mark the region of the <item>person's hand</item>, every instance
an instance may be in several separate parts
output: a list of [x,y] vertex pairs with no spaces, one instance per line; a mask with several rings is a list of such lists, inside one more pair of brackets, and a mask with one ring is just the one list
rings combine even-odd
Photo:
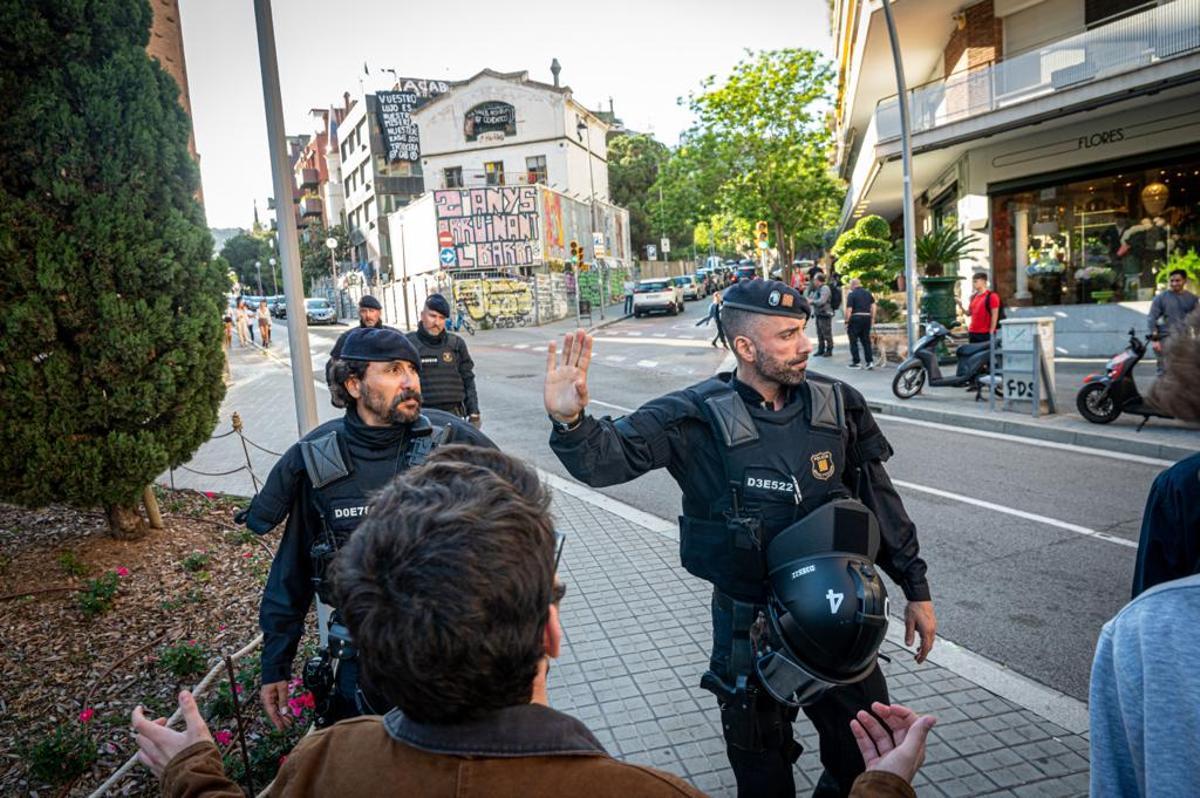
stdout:
[[886,728],[868,712],[860,710],[850,723],[851,729],[863,759],[867,771],[875,770],[893,773],[910,783],[924,761],[927,735],[936,722],[936,718],[929,716],[919,716],[908,708],[900,705],[887,705],[876,702],[872,704],[872,712],[884,721]]
[[920,646],[914,658],[917,663],[923,663],[933,647],[937,628],[937,623],[932,601],[909,601],[905,610],[905,646],[914,646],[914,632],[920,636]]
[[191,692],[182,691],[177,698],[185,724],[184,732],[180,732],[167,728],[167,718],[159,718],[153,721],[146,718],[140,705],[132,711],[132,725],[139,751],[137,755],[138,761],[150,769],[156,777],[161,777],[168,763],[183,750],[198,742],[213,741]]
[[1162,342],[1159,340],[1153,340],[1151,343],[1153,351],[1157,354],[1161,354],[1162,350]]
[[545,409],[550,416],[565,423],[573,422],[580,416],[588,402],[587,371],[590,363],[593,341],[592,336],[581,330],[564,335],[562,364],[558,362],[555,343],[551,341],[548,345],[547,372],[544,389]]
[[268,718],[276,730],[282,730],[292,724],[292,719],[288,712],[288,701],[289,697],[288,684],[286,680],[262,685],[260,692],[260,700]]
[[480,429],[482,425],[481,419],[481,415],[478,413],[474,413],[469,415],[468,419],[469,423],[477,429]]

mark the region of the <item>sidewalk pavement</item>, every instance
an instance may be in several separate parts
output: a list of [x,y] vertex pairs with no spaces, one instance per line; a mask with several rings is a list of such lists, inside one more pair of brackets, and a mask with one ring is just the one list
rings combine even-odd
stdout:
[[[715,699],[697,687],[708,659],[710,587],[681,568],[673,525],[559,476],[542,474],[553,492],[557,528],[567,534],[561,569],[568,591],[561,609],[567,644],[549,674],[551,705],[584,721],[613,756],[676,773],[713,796],[735,796],[735,782],[727,763]],[[892,661],[881,662],[894,700],[938,717],[924,765],[915,782],[920,796],[1081,796],[1088,792],[1087,707],[940,638],[928,662],[918,666],[900,645],[904,628],[895,617],[882,651]],[[217,435],[226,431],[233,411],[240,413],[246,437],[263,448],[282,453],[296,438],[295,416],[290,411],[291,382],[288,368],[256,350],[234,348],[231,353],[233,380],[222,408]],[[235,434],[207,442],[187,467],[216,473],[244,463],[241,443]],[[175,486],[248,495],[255,489],[247,472],[209,478],[181,469],[174,471]],[[810,725],[801,718],[795,730],[806,751],[796,764],[798,795],[808,794],[820,774],[817,740]],[[256,478],[265,478],[275,457],[249,446]],[[322,420],[336,416],[322,389],[317,395]]]
[[[1005,411],[998,399],[994,411],[989,410],[987,390],[983,392],[983,401],[975,402],[974,392],[959,388],[925,386],[917,396],[907,400],[898,399],[890,389],[898,364],[895,360],[870,371],[849,369],[850,358],[848,340],[843,332],[834,336],[834,355],[829,358],[813,358],[808,365],[813,370],[839,379],[859,389],[875,412],[995,432],[1175,461],[1194,454],[1200,447],[1200,428],[1169,419],[1152,419],[1140,432],[1136,431],[1142,417],[1124,415],[1108,425],[1092,424],[1081,417],[1076,410],[1075,397],[1086,374],[1103,371],[1103,362],[1056,362],[1055,395],[1058,413],[1033,418],[1030,403],[1015,403],[1013,411]],[[1153,380],[1153,368],[1140,364],[1136,373],[1141,391],[1145,394]],[[840,319],[835,322],[835,331],[845,330]],[[943,366],[952,373],[955,366]]]

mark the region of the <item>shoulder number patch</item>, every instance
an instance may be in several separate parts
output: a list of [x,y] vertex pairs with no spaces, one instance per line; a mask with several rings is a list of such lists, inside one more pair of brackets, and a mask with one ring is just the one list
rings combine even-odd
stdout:
[[824,451],[811,455],[812,475],[819,480],[828,480],[834,475],[835,471],[834,463],[831,451]]

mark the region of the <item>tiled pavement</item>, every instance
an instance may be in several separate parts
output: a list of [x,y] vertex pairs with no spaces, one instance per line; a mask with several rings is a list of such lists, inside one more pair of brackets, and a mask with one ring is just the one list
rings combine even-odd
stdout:
[[[550,671],[551,704],[583,720],[613,755],[675,772],[713,796],[735,796],[734,780],[727,764],[714,698],[697,687],[708,657],[710,589],[679,566],[676,542],[626,519],[612,501],[594,502],[555,490],[554,510],[559,528],[567,534],[561,569],[569,590],[561,609],[567,644]],[[901,647],[887,641],[882,649],[892,660],[882,664],[894,700],[938,717],[924,765],[915,782],[920,796],[1067,796],[1088,794],[1087,740],[988,690],[976,668],[972,681],[930,661],[918,667]],[[295,421],[291,406],[289,370],[256,352],[235,349],[231,358],[235,382],[227,396],[218,433],[229,429],[229,417],[236,408],[243,419],[247,437],[270,450],[281,451],[295,439]],[[225,471],[245,462],[237,435],[208,442],[188,466],[201,471]],[[815,734],[803,718],[795,726],[805,752],[796,765],[798,795],[807,794],[820,772]],[[247,472],[211,478],[177,469],[176,485],[245,494],[253,491]],[[251,461],[259,478],[264,478],[275,458],[251,447]],[[337,413],[317,391],[322,420]]]

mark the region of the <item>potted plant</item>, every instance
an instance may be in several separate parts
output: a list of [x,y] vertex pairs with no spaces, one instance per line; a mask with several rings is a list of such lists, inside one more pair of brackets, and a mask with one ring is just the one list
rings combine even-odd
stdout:
[[978,253],[974,240],[954,227],[945,226],[919,238],[915,241],[916,259],[922,270],[920,281],[923,289],[921,312],[924,318],[936,320],[948,328],[953,328],[957,322],[957,304],[954,294],[954,287],[962,277],[958,275],[944,276],[945,267]]
[[1083,293],[1097,303],[1107,303],[1116,295],[1112,288],[1116,275],[1113,269],[1102,265],[1090,265],[1075,271],[1075,279],[1083,284]]

